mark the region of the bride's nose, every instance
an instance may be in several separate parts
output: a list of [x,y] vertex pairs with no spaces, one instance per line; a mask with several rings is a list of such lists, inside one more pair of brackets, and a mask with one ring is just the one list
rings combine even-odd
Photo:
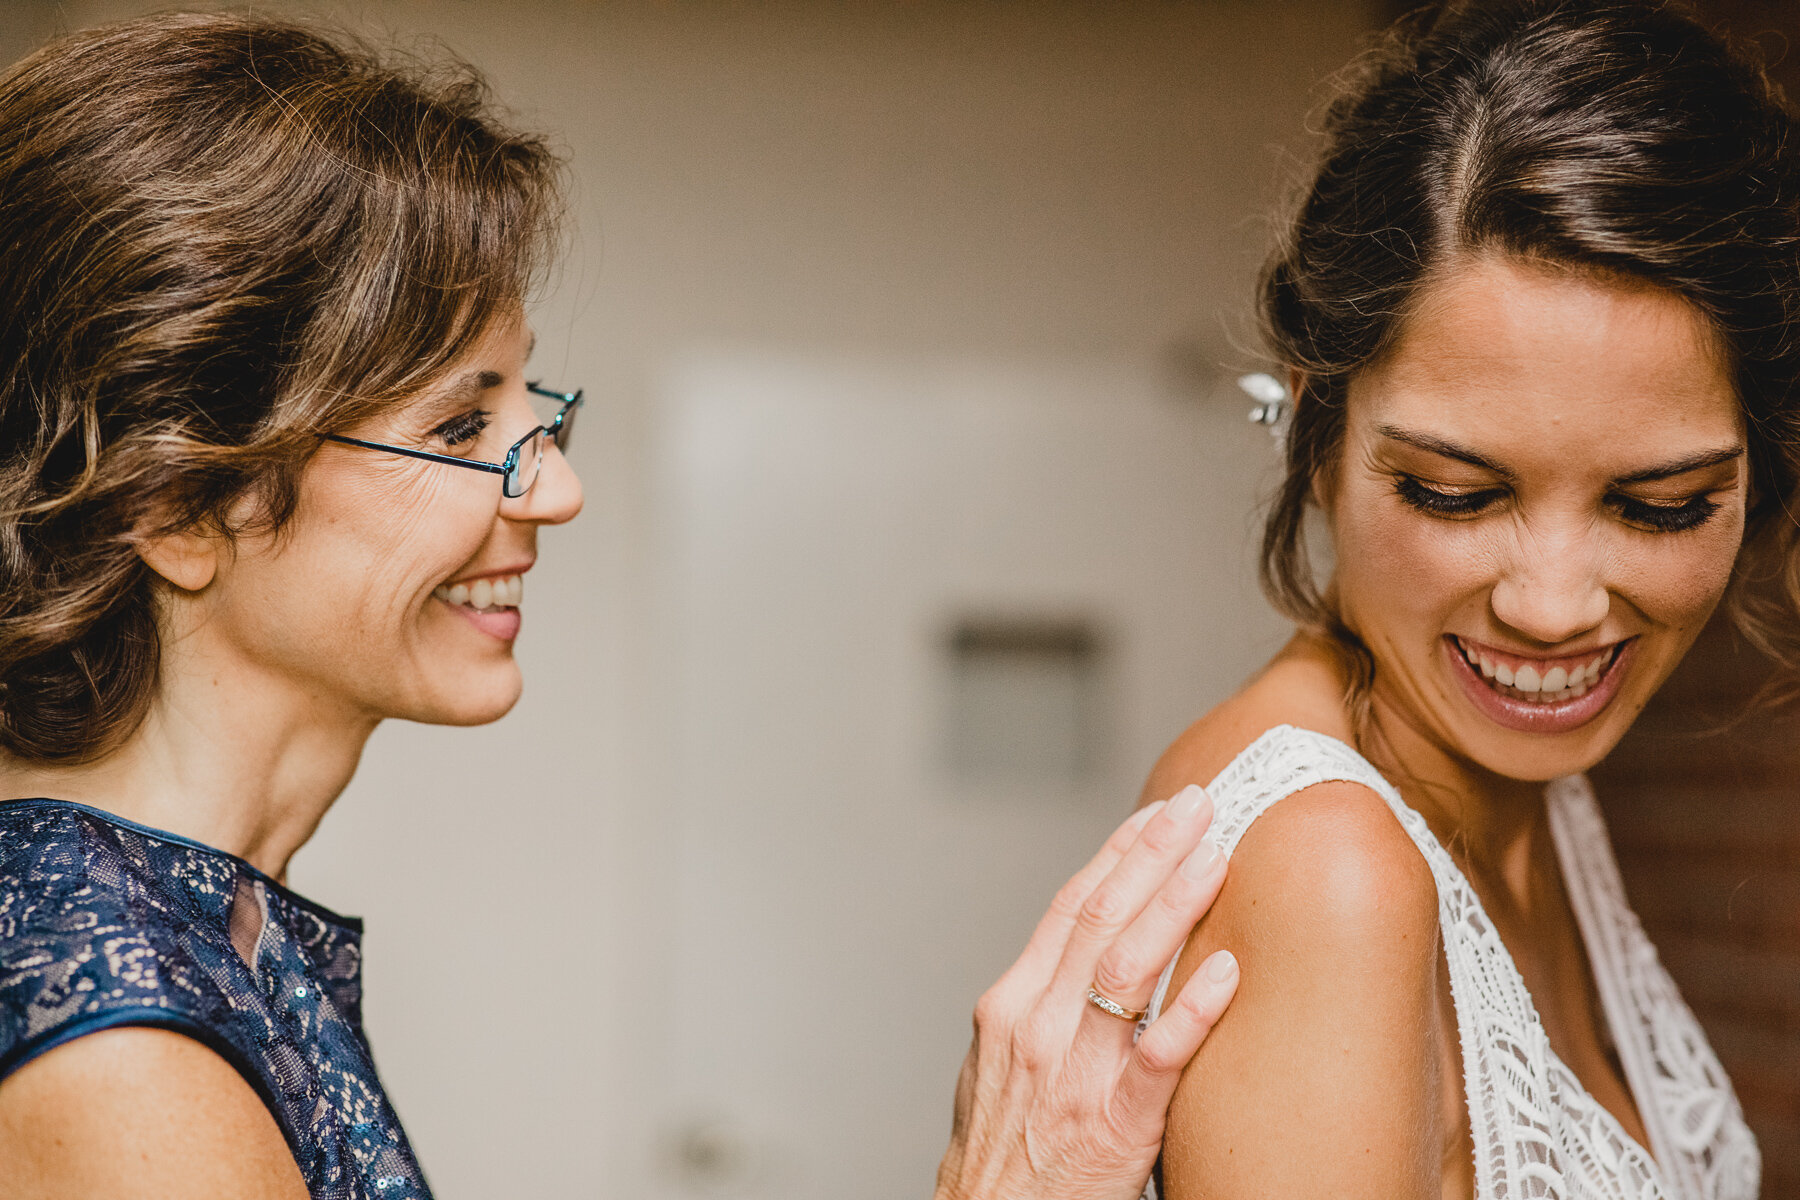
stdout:
[[1578,535],[1523,547],[1494,584],[1490,601],[1495,617],[1506,626],[1532,641],[1553,646],[1575,638],[1601,625],[1610,610],[1610,595],[1603,576],[1603,556],[1591,537]]

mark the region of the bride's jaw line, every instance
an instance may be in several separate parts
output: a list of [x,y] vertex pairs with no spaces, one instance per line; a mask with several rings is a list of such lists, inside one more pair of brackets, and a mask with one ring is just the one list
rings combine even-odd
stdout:
[[[1630,671],[1637,644],[1636,636],[1576,656],[1563,656],[1579,671],[1585,663],[1591,673],[1598,659],[1597,675],[1577,694],[1578,687],[1557,689],[1567,697],[1553,700],[1523,698],[1533,690],[1510,686],[1504,679],[1513,672],[1508,665],[1500,664],[1501,677],[1489,678],[1480,663],[1484,647],[1449,633],[1439,639],[1450,670],[1473,707],[1491,722],[1514,732],[1552,735],[1577,731],[1599,717],[1616,697]],[[1529,683],[1542,684],[1542,675],[1530,666]],[[1569,675],[1575,671],[1559,664],[1549,669]],[[1486,657],[1491,665],[1496,654],[1491,650]]]

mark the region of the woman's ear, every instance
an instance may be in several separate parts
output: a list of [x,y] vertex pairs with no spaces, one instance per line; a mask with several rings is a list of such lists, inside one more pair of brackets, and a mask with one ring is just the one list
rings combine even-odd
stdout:
[[136,544],[137,554],[155,573],[177,588],[189,593],[201,591],[211,583],[218,573],[224,540],[220,536],[196,531],[186,531],[139,539]]

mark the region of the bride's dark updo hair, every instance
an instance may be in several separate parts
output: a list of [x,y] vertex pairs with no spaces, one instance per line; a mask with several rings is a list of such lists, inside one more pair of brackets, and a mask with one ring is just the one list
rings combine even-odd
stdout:
[[1774,554],[1740,558],[1739,584],[1752,561],[1778,562],[1776,588],[1733,590],[1734,615],[1750,640],[1780,658],[1800,625],[1800,568],[1789,515],[1800,439],[1800,183],[1792,121],[1764,74],[1678,8],[1658,3],[1478,0],[1405,21],[1363,65],[1361,79],[1329,109],[1319,172],[1261,281],[1261,316],[1274,359],[1301,379],[1286,446],[1286,474],[1265,526],[1262,561],[1265,590],[1286,614],[1345,643],[1365,686],[1373,664],[1315,579],[1304,551],[1304,526],[1315,480],[1327,477],[1343,444],[1347,382],[1391,345],[1420,285],[1462,256],[1498,252],[1657,285],[1683,296],[1710,320],[1731,358],[1746,424],[1752,490],[1746,546],[1766,545]]
[[498,121],[479,77],[464,65],[402,62],[289,20],[179,12],[140,18],[63,37],[0,73],[0,752],[25,761],[83,762],[112,750],[140,724],[156,692],[161,657],[157,581],[135,551],[142,539],[199,526],[224,537],[280,527],[294,509],[299,476],[325,431],[352,425],[418,394],[518,307],[554,246],[560,165],[542,141]]

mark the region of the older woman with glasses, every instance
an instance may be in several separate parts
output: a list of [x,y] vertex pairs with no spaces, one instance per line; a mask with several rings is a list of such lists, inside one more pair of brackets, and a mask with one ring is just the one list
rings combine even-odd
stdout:
[[[519,696],[519,604],[541,531],[577,515],[582,489],[565,456],[582,397],[529,383],[526,299],[553,238],[558,166],[540,141],[499,125],[466,70],[403,71],[297,26],[229,16],[173,14],[124,23],[59,40],[0,75],[0,798],[0,950],[0,1197],[419,1198],[429,1190],[375,1071],[360,1023],[359,926],[286,889],[286,866],[351,777],[369,733],[385,718],[469,725],[498,719]],[[1211,801],[1195,788],[1130,820],[1063,891],[1014,968],[982,999],[937,1192],[954,1198],[1133,1196],[1149,1171],[1177,1077],[1232,994],[1236,966],[1222,953],[1140,1037],[1134,1034],[1157,973],[1219,889],[1224,864],[1203,838]]]

